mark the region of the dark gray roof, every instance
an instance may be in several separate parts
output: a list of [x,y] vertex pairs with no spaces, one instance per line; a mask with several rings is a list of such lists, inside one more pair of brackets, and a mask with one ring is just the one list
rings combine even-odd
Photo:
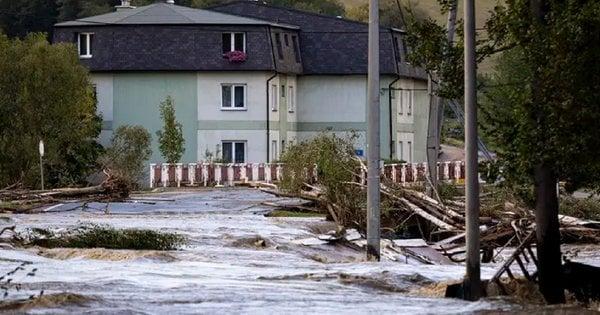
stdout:
[[[299,34],[304,74],[366,74],[368,62],[368,24],[344,19],[287,8],[263,4],[256,1],[236,1],[212,7],[209,9],[220,12],[275,22],[296,25],[300,27]],[[426,75],[422,69],[413,67],[400,58],[401,54],[400,49],[395,43],[394,37],[399,41],[398,45],[403,45],[403,32],[399,30],[381,27],[380,32],[380,70],[382,74],[398,74],[402,76],[424,79]]]
[[197,9],[171,4],[161,3],[156,3],[151,5],[130,9],[126,9],[111,13],[56,24],[57,27],[72,26],[120,25],[159,25],[163,24],[172,25],[187,25],[191,24],[218,25],[267,25],[285,28],[297,29],[297,26],[252,18],[233,15],[214,11]]

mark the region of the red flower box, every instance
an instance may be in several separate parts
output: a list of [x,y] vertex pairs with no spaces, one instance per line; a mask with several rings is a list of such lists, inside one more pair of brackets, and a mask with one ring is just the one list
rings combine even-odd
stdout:
[[247,57],[246,53],[245,53],[242,51],[231,51],[224,54],[223,55],[224,58],[229,60],[229,62],[234,63],[242,63],[246,61]]

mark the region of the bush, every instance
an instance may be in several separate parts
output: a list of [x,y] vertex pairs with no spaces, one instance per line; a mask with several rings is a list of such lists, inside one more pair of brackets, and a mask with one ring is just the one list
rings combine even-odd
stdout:
[[151,135],[146,129],[140,126],[133,126],[123,125],[116,129],[111,141],[111,146],[106,152],[101,159],[102,165],[113,175],[118,176],[130,182],[133,187],[137,187],[144,177],[146,168],[145,164],[149,159],[152,152],[150,148],[151,142]]
[[442,181],[439,182],[438,191],[439,195],[442,200],[451,200],[455,197],[461,196],[462,194],[458,187],[455,185],[451,183],[447,183]]
[[50,231],[41,229],[36,229],[30,232],[28,245],[38,246],[46,248],[94,248],[117,249],[142,250],[173,250],[185,243],[185,238],[179,234],[159,232],[150,230],[130,229],[118,230],[109,226],[91,225],[87,225],[81,227],[75,228],[56,234]]
[[588,220],[600,221],[600,200],[592,197],[580,199],[573,197],[569,196],[560,200],[559,211],[562,214]]
[[363,227],[367,218],[363,209],[366,201],[366,194],[358,186],[346,184],[353,180],[360,167],[359,163],[355,156],[354,143],[356,135],[352,135],[346,138],[342,138],[332,134],[323,133],[308,141],[301,142],[286,149],[286,152],[282,155],[281,160],[286,166],[283,170],[283,177],[280,187],[284,190],[294,193],[300,192],[305,187],[305,183],[311,183],[312,178],[309,173],[316,165],[319,184],[323,187],[326,198],[333,203],[339,206],[336,210],[336,214],[341,225]]
[[159,148],[163,157],[167,163],[178,163],[181,159],[182,156],[185,151],[184,143],[185,143],[183,136],[181,123],[177,122],[176,119],[173,99],[169,96],[160,106],[161,118],[163,121],[163,130],[157,132]]
[[496,182],[500,179],[501,174],[500,163],[497,161],[479,161],[479,167],[481,179],[487,183],[492,184]]

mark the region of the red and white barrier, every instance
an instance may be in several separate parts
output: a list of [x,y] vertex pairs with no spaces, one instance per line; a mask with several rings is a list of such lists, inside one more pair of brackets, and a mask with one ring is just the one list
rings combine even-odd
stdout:
[[[213,186],[233,186],[240,183],[270,183],[281,180],[283,175],[284,164],[272,163],[228,164],[210,163],[164,164],[150,164],[150,187]],[[427,176],[427,163],[406,163],[404,164],[386,164],[381,169],[382,177],[402,185],[426,181]],[[438,180],[452,182],[459,182],[465,178],[465,171],[464,162],[460,161],[438,163]],[[362,171],[359,179],[364,185],[366,182],[366,174]],[[311,173],[316,181],[317,178],[317,169],[306,170]]]

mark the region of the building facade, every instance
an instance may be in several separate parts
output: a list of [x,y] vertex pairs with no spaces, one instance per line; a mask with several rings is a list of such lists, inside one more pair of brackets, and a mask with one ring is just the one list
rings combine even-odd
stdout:
[[[177,119],[182,123],[186,150],[182,162],[201,161],[212,155],[230,162],[245,163],[276,161],[287,146],[303,141],[321,132],[357,133],[356,150],[359,155],[366,151],[367,24],[284,8],[269,6],[252,1],[239,1],[205,10],[194,9],[167,3],[159,3],[137,8],[120,6],[117,12],[56,24],[53,42],[70,42],[77,45],[81,62],[89,68],[96,91],[99,112],[103,119],[102,144],[108,145],[114,129],[122,125],[141,125],[153,134],[152,162],[162,161],[154,133],[162,127],[158,105],[169,96],[174,99]],[[429,100],[424,72],[407,64],[402,31],[381,27],[381,113],[382,157],[417,162],[425,161],[427,124]]]

